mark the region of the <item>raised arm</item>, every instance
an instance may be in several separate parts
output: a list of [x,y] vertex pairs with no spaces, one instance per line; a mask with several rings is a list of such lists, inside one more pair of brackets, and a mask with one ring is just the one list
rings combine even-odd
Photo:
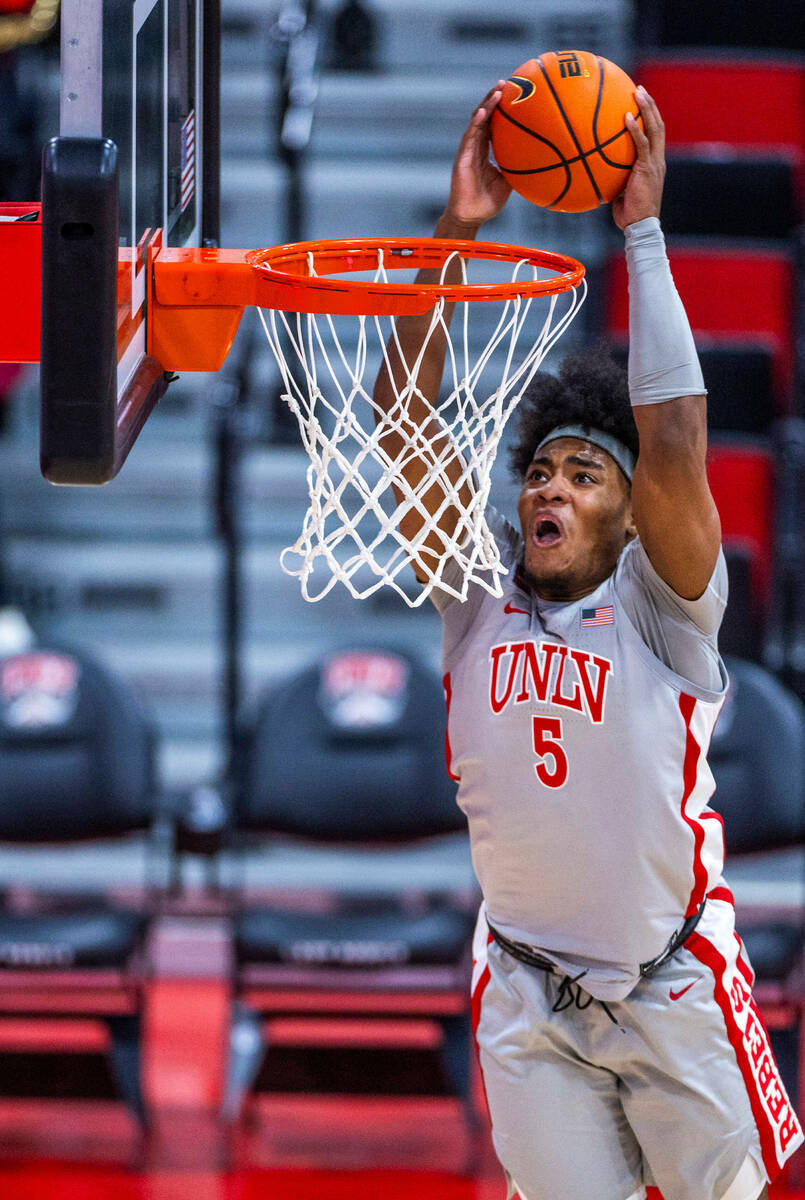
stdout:
[[[433,236],[452,239],[474,240],[481,226],[503,208],[511,189],[489,157],[491,115],[502,94],[501,81],[486,96],[474,113],[460,143],[453,165],[448,203],[436,226]],[[398,393],[403,389],[431,325],[431,312],[418,316],[398,317],[396,324],[397,338],[389,341],[387,352],[392,376],[384,362],[376,381],[373,398],[378,410],[378,424],[396,406]],[[438,456],[449,444],[449,438],[430,408],[437,400],[444,368],[446,337],[440,327],[430,336],[416,377],[415,388],[406,399],[406,413],[409,423],[420,428]],[[440,557],[454,531],[460,510],[452,504],[441,515],[437,527],[425,542],[425,551]],[[408,458],[403,472],[406,484],[416,490],[432,467],[432,458]],[[404,448],[404,439],[392,424],[382,431],[381,445],[393,461]],[[444,500],[445,487],[438,480],[421,495],[424,509],[430,515],[437,513]],[[409,542],[419,535],[425,520],[419,512],[408,511],[401,521],[401,531]],[[462,460],[448,451],[444,470],[452,488],[458,485],[463,468]],[[451,262],[445,275],[445,282],[460,282],[460,262]],[[416,282],[435,283],[440,280],[438,271],[421,271]],[[459,505],[468,504],[467,483],[459,493]],[[445,306],[444,321],[449,326],[453,306]],[[402,494],[394,489],[399,503]]]
[[705,460],[707,444],[706,394],[688,320],[672,279],[659,220],[665,169],[665,132],[657,106],[642,87],[636,90],[645,133],[631,116],[626,117],[638,154],[624,193],[611,205],[615,223],[624,231],[629,279],[629,388],[640,441],[639,455],[632,486],[633,516],[642,543],[656,571],[681,598],[696,599],[704,592],[714,569],[720,545],[720,519],[708,485]]

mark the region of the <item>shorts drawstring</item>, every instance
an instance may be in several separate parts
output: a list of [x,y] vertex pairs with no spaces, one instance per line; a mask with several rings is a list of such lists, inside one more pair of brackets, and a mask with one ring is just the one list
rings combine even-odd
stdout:
[[[554,976],[560,974],[550,961],[531,948],[521,943],[512,941],[493,927],[487,918],[487,925],[494,941],[506,952],[519,961]],[[573,978],[562,974],[558,986],[556,999],[551,1009],[554,1013],[561,1012],[573,1005],[582,1012],[596,999],[584,991],[578,982],[588,973],[586,969]],[[597,1000],[615,1026],[620,1024],[606,1003],[601,1000]]]
[[[556,999],[551,1008],[552,1013],[561,1012],[575,1004],[576,1008],[582,1011],[589,1007],[595,998],[584,991],[577,983],[587,973],[585,969],[573,978],[563,975],[558,986]],[[600,1000],[598,1002],[614,1024],[619,1025],[617,1019],[604,1001]],[[576,984],[576,992],[572,990]]]

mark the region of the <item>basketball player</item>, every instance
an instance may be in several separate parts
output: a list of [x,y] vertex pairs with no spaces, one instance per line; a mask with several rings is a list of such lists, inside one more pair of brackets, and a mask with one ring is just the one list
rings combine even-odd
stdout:
[[[640,88],[636,94],[646,133],[627,117],[638,155],[624,192],[612,205],[614,221],[624,232],[630,291],[629,382],[609,360],[583,354],[566,360],[557,378],[538,375],[521,403],[520,439],[512,458],[522,484],[516,526],[493,512],[488,515],[509,570],[502,599],[475,585],[464,604],[440,593],[450,765],[469,824],[474,865],[484,896],[474,946],[473,1011],[495,1147],[513,1195],[528,1200],[635,1200],[656,1184],[666,1200],[755,1200],[804,1138],[751,996],[752,970],[735,931],[733,898],[722,878],[723,839],[719,818],[705,805],[714,787],[705,752],[728,685],[716,638],[727,598],[719,519],[707,482],[705,388],[687,319],[670,274],[659,217],[665,167],[663,125],[653,100]],[[475,112],[456,155],[448,204],[435,232],[441,237],[470,238],[504,206],[510,189],[489,159],[489,119],[501,93],[499,84]],[[398,320],[399,348],[389,345],[389,367],[398,382],[399,355],[413,363],[429,321],[427,316]],[[437,397],[445,344],[430,342],[417,380],[424,396]],[[439,553],[455,527],[457,504],[444,511],[424,553]],[[385,412],[395,399],[386,367],[378,378],[374,398]],[[408,403],[411,419],[428,424],[427,409],[414,393]],[[445,495],[435,479],[424,505],[434,515]],[[414,488],[428,469],[424,462],[409,464],[407,480]],[[422,515],[408,514],[406,533],[415,536]],[[394,454],[395,433],[387,431],[386,448]],[[438,448],[446,436],[429,427]]]

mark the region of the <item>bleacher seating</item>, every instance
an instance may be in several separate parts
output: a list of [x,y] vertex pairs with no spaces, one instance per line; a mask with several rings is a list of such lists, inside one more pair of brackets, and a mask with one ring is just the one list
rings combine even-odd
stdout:
[[650,48],[667,47],[697,49],[703,47],[744,51],[748,49],[789,52],[805,50],[805,36],[800,0],[757,0],[745,5],[724,4],[721,0],[636,0],[636,36],[639,43]]
[[[700,333],[696,339],[698,354],[707,389],[707,412],[709,429],[719,435],[737,433],[763,438],[768,436],[776,414],[772,353],[768,346],[749,343],[715,341]],[[612,356],[626,369],[628,362],[628,346],[620,339],[611,348]]]
[[[796,354],[795,327],[796,276],[793,256],[786,251],[769,247],[735,247],[710,239],[691,244],[672,240],[669,250],[673,276],[688,315],[695,337],[705,335],[709,342],[732,346],[759,345],[771,352],[776,412],[781,415],[793,409]],[[628,293],[625,261],[621,253],[611,257],[607,285],[608,332],[617,341],[624,341],[628,335]]]
[[[708,470],[721,514],[730,575],[731,598],[722,632],[723,648],[756,659],[766,647],[773,660],[791,657],[779,647],[790,643],[791,603],[771,591],[790,591],[791,573],[800,574],[789,548],[784,572],[775,563],[774,542],[777,525],[770,501],[776,486],[767,439],[783,420],[800,411],[801,239],[805,172],[805,58],[790,53],[759,53],[756,47],[781,43],[744,40],[745,24],[731,11],[729,36],[721,37],[724,16],[707,5],[668,4],[658,0],[638,6],[642,43],[632,73],[656,100],[664,120],[668,142],[668,171],[663,211],[673,274],[695,333],[708,391],[708,420],[714,437]],[[618,257],[611,264],[608,289],[610,334],[621,347],[627,334],[626,266]],[[763,27],[763,13],[753,10],[752,20]],[[708,34],[697,40],[694,29]]]
[[[142,1081],[144,994],[148,971],[146,941],[160,888],[167,882],[167,860],[154,841],[150,872],[162,864],[161,874],[147,874],[128,904],[80,876],[61,888],[51,881],[60,857],[89,842],[101,847],[136,833],[155,833],[161,810],[156,770],[156,731],[149,714],[131,686],[84,650],[38,645],[0,658],[0,836],[6,852],[48,845],[53,859],[48,878],[23,877],[21,886],[8,882],[0,911],[0,1096],[121,1097],[143,1130],[149,1121]],[[18,1029],[21,1019],[39,1031],[39,1037],[5,1039],[4,1028],[9,1021]],[[86,1036],[87,1024],[100,1028],[100,1037]],[[79,1036],[62,1032],[66,1021]]]
[[[793,409],[796,354],[793,329],[794,269],[790,255],[773,249],[724,250],[703,241],[695,246],[670,244],[672,270],[700,348],[705,384],[711,391],[708,406],[711,440],[708,462],[709,481],[722,519],[722,531],[731,594],[720,636],[722,651],[758,661],[762,657],[771,613],[775,525],[773,457],[766,443],[756,440],[769,432],[775,420]],[[623,356],[628,327],[628,298],[625,265],[621,255],[611,260],[607,295],[610,331]]]
[[772,156],[768,152],[736,154],[733,149],[718,149],[683,152],[672,148],[668,155],[668,171],[663,196],[662,219],[666,235],[689,237],[714,237],[720,240],[746,238],[785,242],[794,238],[803,219],[798,196],[798,180],[792,159],[789,155]]
[[805,214],[805,57],[717,51],[653,54],[648,50],[638,59],[633,72],[657,102],[665,124],[669,148],[670,228],[696,225],[695,205],[699,205],[701,231],[721,238],[733,236],[787,237]]
[[[778,461],[767,440],[779,417],[799,411],[796,306],[802,268],[788,247],[804,212],[805,90],[802,59],[778,54],[661,52],[656,47],[689,47],[697,35],[732,46],[744,39],[756,8],[701,0],[652,0],[654,41],[645,43],[632,73],[658,100],[669,134],[669,167],[664,214],[673,270],[692,320],[707,382],[713,445],[708,468],[724,526],[732,598],[721,636],[724,649],[747,659],[763,656],[769,611],[775,611]],[[188,376],[171,385],[120,478],[101,492],[49,488],[36,477],[36,379],[32,373],[10,412],[3,438],[3,518],[16,597],[29,600],[36,626],[52,637],[89,642],[149,695],[162,734],[159,772],[174,785],[217,779],[222,760],[220,599],[222,560],[208,511],[211,471],[207,441],[211,380]],[[467,0],[370,0],[376,23],[371,59],[354,75],[334,60],[333,19],[340,0],[322,0],[324,61],[309,156],[304,165],[305,235],[321,237],[429,233],[445,201],[451,156],[466,118],[490,79],[507,74],[526,56],[550,45],[589,45],[628,66],[630,5],[621,0],[552,0],[513,17],[477,12]],[[245,704],[308,660],[368,627],[386,647],[415,637],[429,662],[438,658],[439,622],[429,608],[410,615],[384,593],[362,606],[336,591],[318,606],[306,605],[278,566],[278,551],[297,537],[304,505],[306,458],[299,448],[252,445],[242,467],[245,585],[241,685]],[[254,246],[286,241],[289,217],[287,174],[275,151],[276,86],[269,67],[270,24],[277,7],[260,0],[224,0],[223,171],[223,244]],[[574,217],[536,209],[514,197],[488,236],[573,253],[594,270],[604,257],[611,225],[606,210]],[[235,930],[242,978],[288,979],[302,964],[285,962],[295,918],[253,907]],[[781,0],[758,31],[755,46],[794,46],[801,0]],[[626,332],[625,277],[620,252],[606,275],[613,299],[606,329],[622,347]],[[278,380],[273,363],[261,349],[251,365],[251,389],[258,411]],[[228,1104],[232,1113],[263,1047],[252,1039],[252,1056],[234,1067]],[[549,370],[572,340],[596,335],[591,306],[550,358]],[[783,638],[789,663],[804,662],[802,621]],[[256,1032],[253,1016],[244,1006],[236,1010],[235,1034]],[[334,911],[352,929],[352,905],[334,894]],[[297,883],[316,889],[315,869],[305,860]],[[56,132],[54,97],[48,96],[49,133]],[[405,882],[399,870],[388,881],[397,892]],[[494,487],[505,483],[505,463],[499,462]],[[267,870],[264,860],[250,859],[254,871]],[[303,977],[312,986],[320,964]]]
[[708,457],[708,479],[721,519],[723,545],[728,568],[730,595],[720,638],[722,652],[758,660],[763,650],[763,633],[769,611],[773,561],[773,538],[775,526],[774,499],[774,464],[769,450],[749,441],[711,441]]
[[711,430],[724,434],[743,433],[755,436],[767,436],[777,408],[773,380],[773,357],[769,347],[755,344],[749,338],[746,343],[710,341],[701,334],[697,340],[698,353],[708,392],[708,422]]
[[[223,1111],[235,1121],[251,1088],[340,1092],[443,1093],[460,1097],[469,1119],[473,1118],[469,992],[470,945],[478,901],[473,886],[457,895],[434,881],[421,888],[411,876],[408,885],[382,884],[371,894],[330,893],[324,886],[267,903],[234,889],[231,1053]],[[404,845],[419,846],[424,856],[446,837],[466,837],[465,819],[455,803],[455,787],[444,767],[446,712],[440,677],[413,652],[361,644],[338,651],[265,691],[244,729],[236,764],[232,837],[242,846],[263,838],[353,849],[357,882],[361,855],[368,864]],[[326,1016],[331,1023],[360,1020],[369,1030],[351,1057],[343,1043],[335,1050],[302,1035],[302,1062],[291,1043],[263,1036],[264,1023],[290,1017],[298,1022]],[[414,1020],[431,1022],[441,1031],[434,1064],[432,1052],[410,1048],[404,1056],[394,1052],[394,1030]],[[391,1019],[386,1042],[373,1041],[372,1029],[381,1033]]]
[[677,150],[707,146],[788,155],[800,163],[805,152],[805,63],[795,55],[753,55],[749,52],[699,51],[691,53],[669,52],[656,54],[643,50],[634,67],[635,78],[644,85],[660,107],[670,146]]

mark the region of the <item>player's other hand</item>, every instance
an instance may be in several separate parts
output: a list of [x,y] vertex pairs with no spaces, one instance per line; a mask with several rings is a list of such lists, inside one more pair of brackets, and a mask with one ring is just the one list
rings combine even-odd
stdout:
[[448,203],[440,224],[446,234],[448,227],[452,236],[473,235],[482,224],[497,215],[505,204],[512,189],[490,159],[490,125],[492,114],[501,97],[504,80],[499,82],[490,90],[474,113],[460,143],[453,165]]
[[622,229],[631,224],[647,217],[659,217],[666,166],[665,161],[665,128],[656,104],[641,85],[635,92],[637,104],[643,119],[644,131],[635,118],[627,113],[626,124],[636,146],[637,156],[623,193],[612,202],[612,213],[615,223]]

